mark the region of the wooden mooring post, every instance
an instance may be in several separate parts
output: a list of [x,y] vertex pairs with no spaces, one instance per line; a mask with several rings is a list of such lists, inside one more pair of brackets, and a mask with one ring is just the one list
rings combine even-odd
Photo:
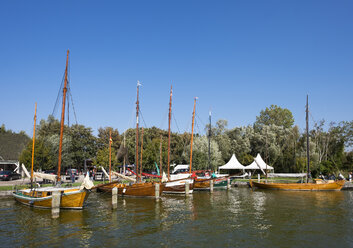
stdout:
[[60,212],[61,196],[61,192],[59,191],[53,191],[52,194],[52,218],[57,218],[60,216]]
[[227,179],[227,189],[230,189],[231,188],[231,184],[229,176]]
[[112,190],[112,209],[116,209],[117,208],[118,196],[118,188],[116,187],[115,186]]
[[210,193],[213,193],[214,183],[212,178],[210,181]]
[[189,181],[186,181],[185,184],[185,195],[188,196],[189,196],[190,188]]
[[155,185],[155,197],[157,201],[159,200],[160,196],[160,185],[161,184],[157,183]]

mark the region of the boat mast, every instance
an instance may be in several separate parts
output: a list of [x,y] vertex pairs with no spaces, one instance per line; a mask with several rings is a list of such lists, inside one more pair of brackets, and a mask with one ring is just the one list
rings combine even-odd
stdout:
[[189,173],[191,173],[192,165],[192,154],[193,138],[194,124],[195,110],[197,97],[195,97],[194,100],[194,105],[192,119],[192,130],[191,137],[190,152],[190,164]]
[[[162,134],[160,137],[160,164],[159,175],[161,176],[160,178],[160,182],[162,182],[162,173],[163,175],[162,170]],[[168,169],[169,171],[169,168]]]
[[135,162],[136,170],[137,182],[139,181],[138,174],[138,155],[139,135],[139,89],[140,83],[141,82],[137,81],[137,93],[136,110],[136,143],[136,149]]
[[111,128],[109,131],[109,182],[111,182],[111,146],[112,142],[111,133]]
[[208,166],[210,170],[211,168],[211,109],[209,112],[209,128],[208,143]]
[[142,167],[143,151],[143,141],[144,129],[142,126],[141,139],[141,155],[139,172],[139,176],[140,180],[142,179],[141,174],[142,176]]
[[308,100],[308,94],[307,96],[306,113],[306,131],[307,141],[306,139],[307,145],[307,180],[306,180],[308,184],[309,178],[309,167],[310,163],[309,150],[309,117]]
[[58,166],[57,178],[57,182],[60,182],[61,180],[61,162],[62,156],[61,158],[62,148],[63,131],[64,127],[65,111],[66,94],[67,90],[67,78],[68,64],[69,54],[69,50],[67,50],[67,56],[65,74],[64,84],[63,93],[62,110],[61,121],[60,136],[59,147]]
[[[124,154],[123,167],[124,165],[123,169],[123,173],[125,176],[126,170],[126,154]],[[123,144],[124,150],[125,152],[125,135],[126,131],[125,130],[124,135]]]
[[37,103],[35,103],[35,110],[34,119],[33,136],[32,152],[31,169],[31,188],[33,188],[33,180],[34,178],[33,173],[34,157],[35,140],[35,131],[36,121],[36,117]]
[[168,169],[168,181],[170,181],[170,148],[171,134],[170,130],[171,122],[171,115],[172,99],[172,87],[171,85],[170,96],[169,110],[169,114],[168,131],[168,157],[167,161]]

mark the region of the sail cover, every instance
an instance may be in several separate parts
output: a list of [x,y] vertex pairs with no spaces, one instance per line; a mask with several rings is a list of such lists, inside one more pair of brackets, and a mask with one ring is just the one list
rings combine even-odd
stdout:
[[231,158],[228,163],[227,163],[224,165],[219,167],[219,169],[226,169],[231,170],[235,169],[240,170],[244,170],[245,168],[237,159],[234,153]]
[[55,182],[57,177],[56,175],[42,173],[34,172],[34,177],[35,177],[48,180]]

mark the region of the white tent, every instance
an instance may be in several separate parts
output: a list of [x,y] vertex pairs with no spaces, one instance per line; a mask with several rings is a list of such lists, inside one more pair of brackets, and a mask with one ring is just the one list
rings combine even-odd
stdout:
[[219,171],[221,169],[228,170],[226,169],[231,170],[237,169],[240,170],[244,170],[245,168],[237,159],[234,153],[231,158],[228,163],[227,163],[224,165],[219,167]]
[[256,158],[254,158],[254,160],[250,165],[246,166],[245,165],[245,170],[254,170],[259,169],[265,174],[264,170],[272,170],[273,172],[274,168],[271,166],[265,164],[267,163],[265,163],[260,155],[261,154],[257,154]]
[[256,158],[254,158],[254,160],[260,169],[264,170],[268,169],[266,170],[274,170],[274,168],[266,164],[260,155],[261,154],[257,154]]
[[256,162],[254,160],[250,165],[246,166],[245,165],[245,170],[253,170],[260,169]]

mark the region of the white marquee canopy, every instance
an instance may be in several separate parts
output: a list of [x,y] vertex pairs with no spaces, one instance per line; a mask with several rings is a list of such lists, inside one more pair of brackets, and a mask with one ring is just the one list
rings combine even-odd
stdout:
[[272,170],[273,172],[274,168],[273,167],[266,164],[260,155],[261,154],[257,154],[256,158],[254,158],[254,160],[250,165],[246,166],[245,165],[245,170],[255,170],[259,169],[265,174],[264,170]]
[[237,159],[235,155],[236,154],[233,154],[230,160],[229,161],[229,162],[224,165],[219,167],[219,169],[230,170],[244,170],[245,168]]

